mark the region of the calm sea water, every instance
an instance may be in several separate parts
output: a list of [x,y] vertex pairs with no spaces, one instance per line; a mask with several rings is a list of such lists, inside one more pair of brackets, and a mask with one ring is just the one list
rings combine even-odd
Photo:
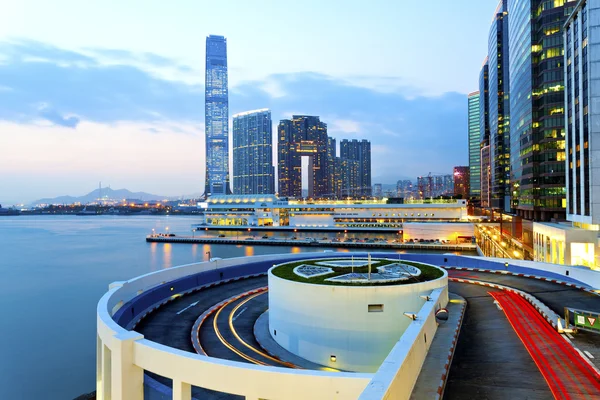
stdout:
[[[139,275],[178,265],[207,260],[209,250],[212,256],[225,258],[265,254],[325,250],[313,248],[253,246],[169,244],[146,243],[144,239],[154,228],[156,232],[172,232],[190,235],[190,224],[197,222],[195,217],[113,216],[20,216],[0,217],[0,399],[70,399],[95,389],[96,303],[113,281],[126,280]],[[381,236],[360,234],[360,237]],[[235,237],[236,233],[222,233]]]

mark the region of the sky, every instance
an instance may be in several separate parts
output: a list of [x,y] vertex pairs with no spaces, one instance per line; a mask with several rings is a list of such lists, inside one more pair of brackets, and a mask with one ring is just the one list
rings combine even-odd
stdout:
[[64,195],[84,195],[101,185],[176,197],[202,192],[204,175],[204,67],[205,37],[211,34],[227,36],[230,115],[247,110],[271,108],[275,132],[277,122],[294,114],[317,115],[328,124],[328,134],[338,139],[369,139],[372,144],[372,183],[390,183],[430,173],[450,173],[455,165],[467,165],[467,93],[477,90],[479,72],[487,50],[488,31],[497,0],[462,0],[452,8],[443,0],[425,2],[332,0],[328,1],[221,1],[95,0],[20,0],[0,3],[0,205],[27,203],[40,198]]

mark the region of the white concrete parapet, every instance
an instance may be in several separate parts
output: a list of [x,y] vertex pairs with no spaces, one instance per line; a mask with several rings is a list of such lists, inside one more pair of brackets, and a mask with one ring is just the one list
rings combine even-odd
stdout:
[[[179,400],[190,399],[192,386],[244,396],[248,399],[357,399],[371,381],[373,374],[340,372],[297,370],[255,365],[209,357],[179,350],[147,340],[140,333],[126,330],[116,323],[112,316],[122,305],[147,290],[185,276],[212,269],[262,261],[281,260],[283,255],[236,258],[181,266],[145,275],[128,281],[111,284],[109,290],[98,302],[97,313],[97,398],[116,400],[142,400],[144,396],[144,371],[149,371],[173,380],[173,399]],[[399,343],[416,349],[403,356],[405,361],[385,361],[381,369],[402,379],[400,386],[412,386],[420,370],[427,347],[422,347],[421,336],[409,333],[423,325],[429,341],[433,339],[435,331],[429,319],[421,320],[439,305],[437,299],[447,299],[447,288],[431,296],[432,300],[426,302],[415,321],[409,327]],[[287,255],[291,261],[308,255]],[[394,393],[398,390],[394,384],[390,390]],[[395,345],[393,352],[398,358],[398,351]]]

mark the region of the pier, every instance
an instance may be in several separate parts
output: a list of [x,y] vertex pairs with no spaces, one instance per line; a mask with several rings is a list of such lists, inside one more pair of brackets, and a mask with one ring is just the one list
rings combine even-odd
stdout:
[[306,239],[272,238],[266,239],[250,237],[242,238],[227,238],[179,236],[163,236],[154,234],[146,237],[146,242],[170,243],[209,244],[238,245],[257,245],[280,246],[321,247],[352,248],[364,248],[382,249],[399,250],[403,249],[422,250],[471,251],[476,251],[476,245],[471,243],[448,244],[420,243],[403,243],[380,241],[374,243],[368,242],[359,242],[333,241],[333,239],[322,240],[312,239]]

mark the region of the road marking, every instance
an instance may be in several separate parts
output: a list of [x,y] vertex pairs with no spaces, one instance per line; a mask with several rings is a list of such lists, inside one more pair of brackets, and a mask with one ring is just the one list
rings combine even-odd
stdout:
[[238,314],[233,317],[233,321],[235,321],[242,313],[246,311],[247,307],[244,307]]
[[570,339],[563,334],[564,335],[562,335],[564,339],[570,343],[572,346],[573,344]]
[[200,302],[198,301],[197,301],[193,303],[181,310],[176,313],[178,315],[182,313],[188,309],[192,307],[197,305]]
[[584,352],[589,358],[594,359],[594,356],[588,351],[584,350]]
[[504,311],[503,310],[498,301],[496,300],[494,300],[494,303],[500,311]]
[[571,334],[567,332],[566,335],[569,339],[574,339],[574,338]]

